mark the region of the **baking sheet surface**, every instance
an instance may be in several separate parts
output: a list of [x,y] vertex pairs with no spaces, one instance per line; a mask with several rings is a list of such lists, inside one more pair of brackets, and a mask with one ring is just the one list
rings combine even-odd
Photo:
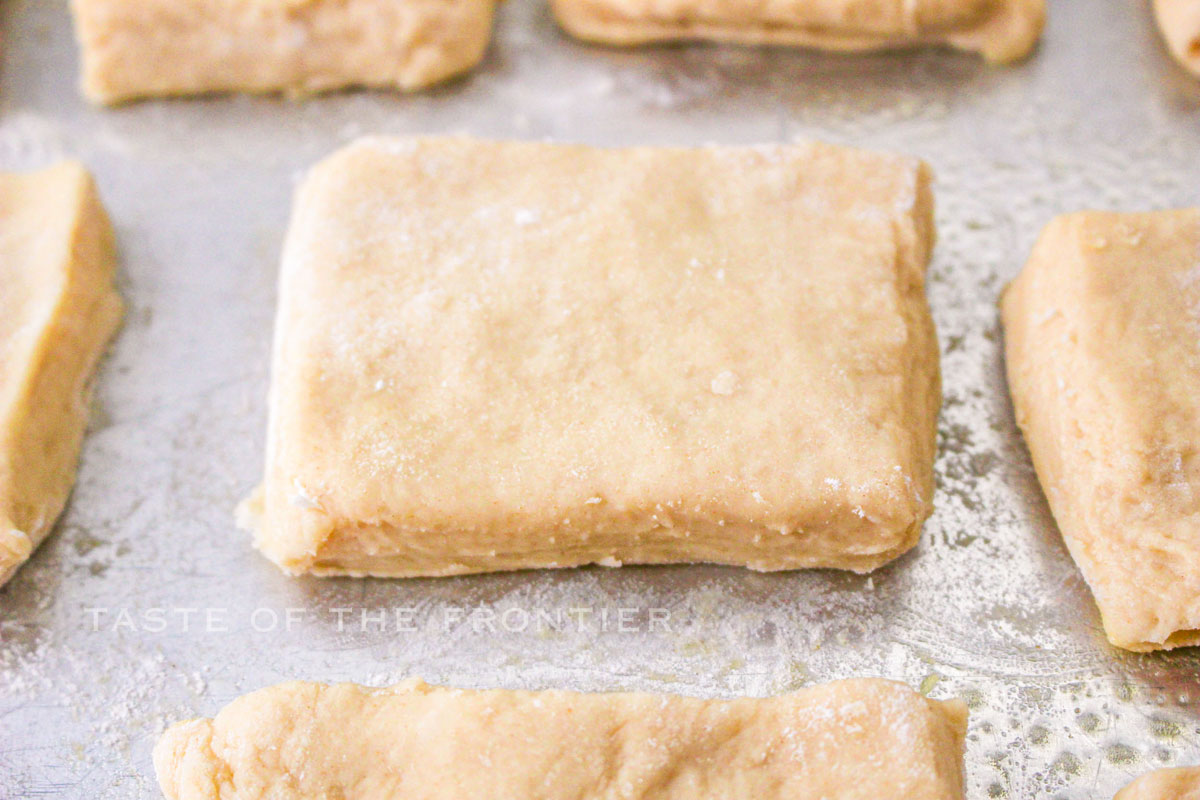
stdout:
[[[94,170],[118,230],[129,319],[101,373],[77,491],[56,533],[0,594],[0,797],[156,798],[149,750],[167,723],[213,712],[239,694],[292,677],[385,684],[409,677],[473,687],[657,690],[711,696],[775,693],[834,678],[875,675],[902,679],[936,697],[963,697],[972,708],[968,750],[969,798],[1108,798],[1134,775],[1156,767],[1200,762],[1200,655],[1195,650],[1137,657],[1108,648],[1088,592],[1055,531],[1014,424],[1003,380],[996,302],[1050,215],[1083,207],[1133,210],[1200,203],[1200,84],[1170,62],[1141,0],[1051,0],[1051,23],[1039,54],[1018,68],[992,69],[970,56],[941,51],[855,57],[695,46],[616,52],[570,42],[537,0],[510,0],[501,11],[491,55],[476,75],[420,96],[357,92],[303,102],[240,98],[145,103],[116,110],[89,109],[76,92],[77,59],[65,0],[4,0],[0,5],[0,170],[40,166],[60,156],[80,157]],[[826,572],[768,575],[713,567],[594,569],[401,582],[285,578],[232,524],[232,507],[257,481],[261,466],[275,274],[294,184],[306,166],[361,134],[450,133],[618,144],[772,143],[807,138],[920,154],[937,169],[940,237],[929,288],[943,348],[946,402],[941,422],[938,507],[917,550],[869,578]]]

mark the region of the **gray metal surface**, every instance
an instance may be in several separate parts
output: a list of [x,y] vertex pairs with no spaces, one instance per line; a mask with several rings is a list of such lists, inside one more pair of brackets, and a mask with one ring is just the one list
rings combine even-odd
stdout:
[[[1200,85],[1167,60],[1142,0],[1051,0],[1052,20],[1040,53],[1025,65],[999,70],[948,52],[856,57],[700,47],[614,52],[568,42],[538,0],[511,0],[502,10],[491,56],[475,76],[419,97],[358,93],[305,101],[236,98],[148,103],[117,110],[91,110],[75,91],[77,62],[65,0],[6,0],[0,4],[0,168],[31,168],[59,156],[81,157],[95,171],[119,232],[128,321],[103,368],[77,490],[58,531],[0,595],[0,797],[157,798],[148,754],[157,735],[172,720],[214,712],[238,694],[291,677],[385,684],[411,675],[466,686],[644,689],[708,695],[766,694],[838,677],[876,674],[905,680],[937,697],[963,696],[973,709],[967,755],[970,798],[1106,798],[1133,776],[1154,767],[1200,762],[1200,653],[1130,656],[1106,646],[1092,602],[1051,521],[1013,422],[1003,381],[996,299],[1051,214],[1086,207],[1138,209],[1200,202]],[[915,153],[937,167],[941,237],[929,288],[944,352],[946,404],[941,423],[938,507],[918,550],[869,578],[824,572],[772,575],[709,567],[594,569],[423,581],[295,580],[279,574],[231,524],[232,506],[256,483],[260,469],[275,272],[293,184],[306,166],[359,134],[413,132],[575,140],[603,144],[781,141],[804,137]]]

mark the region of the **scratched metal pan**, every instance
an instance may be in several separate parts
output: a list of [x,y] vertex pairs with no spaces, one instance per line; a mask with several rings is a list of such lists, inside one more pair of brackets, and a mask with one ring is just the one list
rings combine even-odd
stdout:
[[[81,158],[95,171],[118,230],[129,318],[102,370],[77,490],[59,529],[0,595],[0,797],[157,798],[149,754],[158,733],[172,720],[213,712],[239,694],[292,677],[385,684],[412,675],[463,686],[658,690],[712,696],[774,693],[829,679],[872,674],[902,679],[936,697],[963,697],[972,709],[967,759],[970,798],[1108,798],[1133,776],[1155,767],[1200,762],[1200,656],[1194,651],[1131,656],[1106,645],[1092,601],[1047,512],[1005,395],[996,300],[1052,214],[1082,208],[1139,209],[1200,203],[1200,85],[1168,61],[1142,0],[1054,0],[1044,45],[1032,60],[1012,68],[989,68],[971,56],[940,51],[858,57],[700,46],[617,52],[574,43],[559,33],[539,0],[513,0],[502,8],[490,57],[474,75],[426,94],[353,93],[303,101],[239,97],[145,103],[115,110],[89,109],[76,92],[77,61],[66,0],[4,0],[0,5],[0,170],[39,166],[63,155]],[[277,572],[232,524],[232,508],[259,478],[275,276],[293,186],[306,166],[362,133],[452,133],[621,145],[778,142],[807,137],[918,154],[937,170],[940,238],[929,290],[941,337],[946,385],[938,462],[937,509],[917,550],[869,578],[829,572],[765,575],[714,567],[591,569],[413,581],[290,579]]]

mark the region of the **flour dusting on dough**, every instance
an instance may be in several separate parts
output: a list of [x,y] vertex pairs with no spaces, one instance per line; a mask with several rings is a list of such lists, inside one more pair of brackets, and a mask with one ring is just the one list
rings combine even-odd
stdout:
[[711,383],[711,391],[715,394],[725,396],[732,395],[736,390],[738,386],[738,378],[736,374],[729,370],[725,370],[717,374]]

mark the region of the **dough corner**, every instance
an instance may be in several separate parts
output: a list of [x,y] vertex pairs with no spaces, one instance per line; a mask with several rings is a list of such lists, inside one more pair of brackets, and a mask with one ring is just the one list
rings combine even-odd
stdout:
[[1197,77],[1200,77],[1200,4],[1194,0],[1154,0],[1154,11],[1157,23],[1170,52],[1179,63]]
[[28,560],[33,550],[33,543],[29,536],[21,531],[14,529],[4,529],[5,522],[0,519],[0,587],[9,580],[21,564]]
[[1176,767],[1156,770],[1140,776],[1121,790],[1114,796],[1114,800],[1200,800],[1200,767]]
[[979,29],[957,37],[952,43],[961,49],[978,51],[987,62],[997,65],[1007,65],[1017,63],[1031,56],[1037,47],[1046,25],[1046,0],[1008,0],[994,18]]

